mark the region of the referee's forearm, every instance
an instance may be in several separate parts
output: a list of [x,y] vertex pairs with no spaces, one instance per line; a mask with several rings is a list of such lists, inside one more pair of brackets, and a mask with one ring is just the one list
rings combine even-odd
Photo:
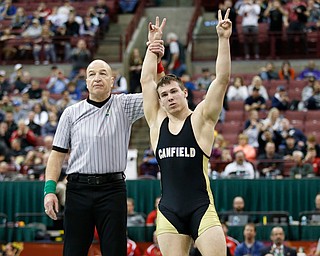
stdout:
[[64,159],[66,154],[53,150],[52,150],[49,157],[45,173],[45,177],[46,181],[49,180],[53,180],[57,182],[60,176],[63,163]]

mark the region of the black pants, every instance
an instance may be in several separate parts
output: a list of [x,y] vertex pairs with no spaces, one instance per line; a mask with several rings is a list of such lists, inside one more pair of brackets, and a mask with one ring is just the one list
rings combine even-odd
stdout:
[[65,234],[63,256],[87,256],[93,239],[95,225],[99,235],[101,252],[103,256],[127,256],[126,241],[126,231],[127,209],[126,200],[127,196],[126,185],[124,179],[97,185],[92,185],[69,180],[67,186],[65,209]]

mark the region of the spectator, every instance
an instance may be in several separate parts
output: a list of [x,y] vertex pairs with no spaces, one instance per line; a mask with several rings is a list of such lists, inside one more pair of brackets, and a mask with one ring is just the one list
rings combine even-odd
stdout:
[[0,6],[0,20],[7,19],[13,19],[17,11],[17,8],[12,4],[12,0],[4,0],[2,4]]
[[272,245],[265,248],[261,250],[261,255],[263,256],[268,254],[275,255],[297,256],[296,250],[292,249],[293,248],[288,247],[284,244],[285,238],[285,234],[283,228],[279,226],[275,227],[274,227],[271,232],[271,239],[273,243]]
[[244,36],[244,47],[245,59],[250,59],[250,54],[249,47],[250,41],[252,41],[254,48],[254,55],[255,59],[259,59],[260,58],[259,54],[258,33],[258,21],[260,13],[261,10],[259,5],[253,1],[251,0],[243,0],[243,4],[239,7],[238,14],[243,17],[242,18],[242,29]]
[[185,56],[185,50],[178,37],[176,33],[172,32],[168,33],[166,38],[168,50],[167,48],[166,52],[166,56],[162,57],[164,66],[165,67],[167,72],[175,75],[179,77],[181,77],[184,72],[186,71]]
[[[223,161],[221,162],[226,162],[228,163],[232,161],[232,157],[231,154],[230,149],[228,146],[229,142],[226,140],[225,139],[222,134],[218,134],[217,131],[214,131],[215,137],[214,143],[212,149],[210,156],[210,159],[213,160],[217,160],[218,162]],[[223,171],[223,170],[225,166],[223,166],[223,168],[218,170],[219,172]],[[212,171],[214,169],[213,167]]]
[[306,147],[311,147],[315,148],[316,152],[316,156],[319,157],[320,157],[320,145],[318,143],[316,138],[314,134],[311,134],[307,136]]
[[251,223],[249,223],[245,225],[243,233],[244,238],[244,242],[243,242],[236,247],[235,252],[235,256],[244,256],[248,255],[261,256],[260,251],[264,248],[264,244],[261,242],[256,240],[256,228],[255,224]]
[[259,88],[255,87],[254,87],[250,95],[244,102],[244,107],[247,112],[254,110],[261,111],[266,109],[266,101],[264,97],[259,93]]
[[135,208],[134,201],[132,198],[127,198],[127,225],[128,227],[137,226],[144,226],[145,224],[145,215],[142,213],[135,212]]
[[40,36],[42,31],[42,27],[39,20],[37,19],[32,19],[32,21],[30,25],[21,33],[21,36],[25,38],[34,38],[32,39],[36,38]]
[[290,170],[290,177],[296,179],[306,178],[314,177],[314,172],[311,164],[309,163],[305,163],[303,159],[304,157],[304,156],[303,152],[299,151],[294,151],[292,154],[293,162],[294,160],[295,164]]
[[78,74],[80,69],[85,69],[90,62],[92,58],[90,50],[89,50],[86,42],[84,39],[80,39],[77,43],[76,47],[72,49],[70,56],[70,59],[72,63],[72,70],[69,76],[69,79],[72,80]]
[[39,17],[41,17],[43,19],[47,19],[47,18],[52,12],[52,11],[46,4],[46,2],[40,2],[37,8],[37,12],[39,13]]
[[97,25],[92,22],[92,18],[89,16],[85,16],[82,24],[80,24],[80,28],[79,32],[80,36],[89,36],[94,37],[96,34],[98,29],[98,25]]
[[3,133],[5,133],[5,128],[6,130],[5,123],[1,122],[3,123],[0,123],[0,158],[0,163],[3,162],[10,163],[12,162],[11,158],[12,156],[12,152],[10,152],[10,148],[9,147],[10,145],[12,147],[11,143],[9,143],[9,146],[8,146],[6,142],[2,136]]
[[28,112],[32,110],[34,103],[33,101],[32,103],[32,99],[31,101],[28,93],[25,93],[21,95],[21,108],[26,112]]
[[320,80],[320,69],[319,71],[316,67],[316,64],[314,60],[309,60],[307,65],[305,69],[303,69],[299,75],[298,74],[297,80],[302,80],[307,79],[312,76],[313,78],[314,76],[315,80]]
[[5,133],[1,135],[4,136],[4,137],[6,141],[8,146],[10,147],[10,142],[9,142],[13,132],[18,129],[17,123],[14,120],[13,110],[9,110],[5,112],[5,118],[4,123],[5,121],[6,125]]
[[261,68],[261,71],[259,75],[260,76],[262,80],[277,80],[279,79],[278,72],[275,71],[275,68],[273,63],[272,62],[268,62],[265,67]]
[[279,148],[279,153],[284,156],[283,157],[284,160],[293,160],[293,152],[297,150],[300,150],[296,145],[294,136],[289,134],[286,138],[285,143],[285,145]]
[[235,196],[233,200],[233,205],[232,210],[225,212],[221,217],[221,221],[224,222],[228,223],[228,225],[233,226],[238,225],[236,226],[243,225],[244,225],[249,222],[252,222],[252,218],[248,215],[243,213],[245,210],[245,202],[242,196]]
[[11,73],[9,80],[9,84],[13,85],[13,84],[17,83],[15,82],[21,80],[21,78],[23,74],[23,65],[19,63],[18,63],[14,65],[14,72]]
[[17,48],[16,47],[6,43],[8,40],[16,38],[16,34],[15,36],[12,32],[12,29],[9,27],[5,28],[4,28],[2,32],[0,37],[0,41],[3,47],[2,50],[3,58],[5,61],[10,60],[11,60],[15,57],[17,52]]
[[17,122],[21,119],[26,119],[28,112],[21,108],[21,101],[18,99],[16,99],[12,101],[13,111],[14,118],[15,122]]
[[77,91],[78,89],[83,95],[86,91],[87,93],[86,78],[86,70],[82,68],[78,70],[80,71],[79,72],[72,81],[76,84]]
[[314,147],[311,146],[307,148],[307,152],[305,157],[304,159],[305,163],[308,163],[312,165],[315,177],[316,176],[320,176],[320,158],[316,156],[316,151]]
[[267,129],[271,131],[272,132],[281,130],[282,127],[281,126],[282,116],[280,116],[280,111],[276,108],[271,108],[268,113],[267,117],[266,118],[262,120],[263,128],[264,130]]
[[42,127],[48,120],[48,112],[44,109],[40,103],[35,103],[33,107],[33,110],[35,114],[34,121],[34,122]]
[[40,105],[41,103],[42,108],[46,109],[47,111],[51,111],[53,107],[57,106],[55,105],[56,101],[50,97],[50,92],[47,90],[43,90],[42,92],[41,99],[39,101]]
[[127,93],[128,87],[127,85],[127,81],[125,77],[120,73],[120,70],[115,70],[117,69],[113,70],[114,84],[113,89],[112,87],[112,92],[115,93]]
[[189,108],[192,110],[194,110],[196,106],[195,104],[194,97],[194,91],[198,89],[197,88],[193,81],[191,81],[191,78],[189,74],[187,73],[183,73],[181,77],[181,80],[186,88],[188,92],[187,99]]
[[23,71],[21,76],[20,79],[17,79],[14,84],[14,89],[13,93],[16,94],[20,93],[22,94],[26,93],[31,86],[31,74],[27,71]]
[[145,150],[144,153],[141,165],[140,166],[140,175],[149,176],[156,178],[158,177],[159,169],[158,163],[154,154],[154,152],[151,147],[150,148]]
[[297,0],[293,0],[291,1],[286,3],[286,7],[288,11],[289,25],[287,28],[288,44],[289,42],[290,47],[287,47],[287,50],[289,50],[289,53],[292,53],[294,49],[295,45],[294,45],[297,35],[299,36],[300,40],[300,42],[303,44],[302,49],[303,50],[305,54],[307,50],[307,44],[305,32],[306,32],[307,14],[306,2],[305,1]]
[[[225,13],[226,13],[227,9],[230,9],[229,16],[229,18],[232,23],[233,24],[237,24],[237,11],[233,4],[234,3],[230,0],[224,0],[223,3],[221,2],[220,1],[219,8],[221,11],[222,16],[224,17]],[[233,26],[232,29],[232,35],[237,36],[237,26]],[[234,43],[236,42],[233,42],[233,46],[235,46]],[[216,18],[218,19],[218,15]]]
[[234,78],[234,82],[233,85],[230,85],[227,92],[227,97],[228,101],[240,100],[243,101],[249,97],[248,89],[244,84],[243,78],[238,76]]
[[7,95],[6,94],[11,92],[11,85],[9,83],[7,78],[6,77],[6,71],[4,70],[0,70],[0,102],[2,99],[3,95]]
[[251,83],[248,87],[248,91],[249,95],[251,94],[254,87],[258,88],[259,90],[260,95],[266,100],[270,99],[269,98],[268,93],[264,85],[263,84],[261,77],[257,75],[252,78],[252,82]]
[[207,90],[210,85],[212,81],[212,76],[211,78],[210,72],[208,68],[202,68],[202,72],[201,74],[196,81],[196,86],[197,84],[198,89]]
[[222,228],[226,239],[227,251],[229,251],[230,255],[233,256],[234,256],[235,251],[236,247],[240,244],[239,241],[232,237],[228,235],[228,227],[226,223],[222,223]]
[[251,110],[249,113],[249,117],[245,122],[243,133],[248,136],[248,144],[254,147],[254,148],[258,148],[259,147],[258,136],[260,131],[262,127],[262,124],[260,120],[258,111],[256,110]]
[[26,28],[28,18],[23,7],[18,7],[16,13],[12,19],[12,29],[22,29],[22,30]]
[[[57,16],[58,16],[61,21],[62,24],[66,22],[67,22],[68,18],[70,15],[70,14],[74,9],[74,8],[71,4],[71,0],[65,0],[64,2],[63,0],[63,5],[59,6],[56,11]],[[54,14],[54,11],[53,12]]]
[[47,25],[43,25],[41,34],[38,38],[34,40],[33,49],[33,54],[35,62],[35,66],[40,64],[40,54],[43,49],[45,55],[45,59],[43,63],[44,65],[48,65],[50,60],[51,60],[52,64],[56,62],[56,53],[54,44],[53,39],[54,33],[49,29],[51,28]]
[[254,179],[255,175],[255,172],[252,164],[246,161],[244,152],[241,150],[234,152],[234,161],[230,163],[226,166],[224,171],[221,173],[221,177],[228,178],[239,178],[250,179]]
[[280,177],[282,176],[283,164],[283,157],[277,153],[276,152],[276,146],[274,142],[267,142],[265,146],[265,153],[262,153],[258,155],[257,164],[257,170],[259,171],[260,177],[265,177],[269,178],[276,177]]
[[95,7],[94,6],[90,6],[87,11],[86,16],[92,17],[91,18],[91,20],[92,24],[93,24],[98,27],[98,28],[100,31],[99,27],[99,23],[100,25],[99,20],[97,14],[95,10]]
[[285,86],[281,85],[277,87],[277,90],[271,100],[271,106],[272,108],[276,108],[281,111],[284,111],[290,109],[291,104]]
[[26,125],[24,120],[20,120],[18,123],[18,127],[17,130],[13,131],[13,132],[10,138],[10,144],[14,139],[19,138],[21,141],[21,147],[27,151],[31,149],[35,146],[36,146],[36,137],[32,130]]
[[11,147],[10,154],[13,159],[14,163],[17,165],[22,165],[20,164],[24,161],[26,154],[27,156],[27,152],[23,147],[22,149],[21,143],[21,139],[17,138],[16,138],[11,141]]
[[285,144],[285,140],[287,137],[288,136],[293,136],[295,139],[295,143],[296,143],[298,148],[302,150],[305,148],[306,141],[307,139],[303,132],[299,129],[294,127],[290,122],[288,119],[284,118],[281,121],[281,127],[280,135],[282,139],[282,140],[281,144],[284,145]]
[[306,102],[306,106],[308,110],[320,110],[320,83],[319,81],[315,81],[314,87],[313,94],[310,98],[308,98]]
[[156,221],[158,206],[159,202],[161,198],[162,197],[156,197],[154,204],[154,210],[153,210],[147,215],[146,224],[146,225],[151,226],[156,225]]
[[28,127],[33,131],[35,135],[40,136],[41,136],[41,126],[39,124],[35,123],[34,118],[35,120],[35,113],[34,111],[30,111],[28,114],[28,118],[25,122]]
[[254,162],[256,158],[256,152],[255,148],[248,144],[248,136],[242,133],[238,135],[238,145],[235,146],[233,150],[234,153],[240,150],[241,150],[244,152],[245,156],[246,159],[251,162]]
[[62,97],[61,99],[57,101],[58,110],[59,112],[59,116],[63,111],[63,110],[69,106],[70,106],[76,103],[78,101],[73,100],[68,90],[66,90],[62,92]]
[[12,112],[13,114],[14,109],[13,102],[9,96],[8,95],[4,95],[2,98],[2,101],[0,102],[1,106],[1,110],[4,112]]
[[41,97],[43,89],[41,87],[40,89],[40,84],[39,80],[35,79],[32,79],[31,82],[31,87],[28,89],[27,94],[29,95],[29,99],[35,100],[39,100]]
[[67,87],[68,82],[69,84],[69,79],[64,76],[64,72],[60,69],[57,71],[57,75],[56,77],[52,77],[46,86],[48,90],[49,88],[50,93],[59,94],[61,94]]
[[95,16],[97,16],[99,21],[100,32],[103,36],[109,30],[110,16],[110,12],[105,0],[97,0],[95,7],[94,6],[95,12]]
[[288,13],[282,5],[282,1],[280,0],[276,0],[272,1],[269,1],[266,9],[263,14],[264,16],[268,18],[269,26],[269,37],[275,39],[275,49],[277,54],[281,52],[282,48],[282,41],[281,37],[283,29],[284,26],[288,26],[287,22],[288,23],[287,19]]
[[67,91],[68,91],[70,96],[73,101],[77,101],[81,100],[82,96],[82,94],[80,90],[76,87],[76,83],[72,81],[67,84]]
[[312,95],[313,97],[314,87],[316,80],[314,76],[311,76],[307,78],[307,83],[302,90],[301,95],[301,104],[302,104],[299,110],[307,110],[306,107],[307,101]]
[[57,128],[58,122],[56,113],[52,112],[49,112],[48,117],[49,115],[48,120],[42,127],[41,132],[41,136],[47,136],[49,135],[54,136],[55,133]]
[[[279,79],[282,80],[292,81],[295,80],[295,71],[293,67],[292,69],[290,62],[288,61],[284,61],[282,64],[280,69],[278,73]],[[277,0],[278,2],[280,1],[278,0]]]
[[131,53],[129,62],[130,82],[130,86],[129,93],[141,92],[140,77],[141,77],[142,63],[143,61],[140,52],[138,48],[134,48]]
[[79,36],[80,30],[80,26],[76,19],[76,15],[75,15],[74,11],[71,11],[68,16],[68,20],[64,23],[64,25],[66,28],[66,32],[65,34],[66,36],[75,37]]

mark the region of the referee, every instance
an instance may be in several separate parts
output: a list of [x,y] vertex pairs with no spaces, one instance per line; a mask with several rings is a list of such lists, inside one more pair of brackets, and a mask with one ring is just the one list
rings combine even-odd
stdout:
[[66,156],[70,152],[67,171],[68,178],[64,216],[64,222],[65,234],[63,256],[87,256],[89,248],[92,242],[95,225],[99,235],[102,255],[115,256],[126,256],[126,222],[127,214],[126,197],[127,197],[124,171],[127,163],[127,153],[132,123],[143,116],[142,94],[110,94],[114,81],[110,66],[102,60],[93,60],[86,69],[87,77],[86,81],[89,94],[88,98],[65,109],[60,119],[55,135],[51,152],[46,169],[46,181],[44,191],[44,205],[46,214],[52,219],[57,220],[58,200],[55,194],[57,182],[61,172],[62,165]]

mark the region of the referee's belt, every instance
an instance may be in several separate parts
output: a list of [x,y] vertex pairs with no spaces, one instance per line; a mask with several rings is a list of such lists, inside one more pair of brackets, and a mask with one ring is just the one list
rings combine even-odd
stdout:
[[96,185],[113,182],[113,181],[124,180],[125,178],[125,174],[122,172],[117,172],[115,173],[99,174],[95,175],[89,174],[81,174],[77,173],[69,174],[67,178],[68,181],[73,182],[86,183],[84,184]]

